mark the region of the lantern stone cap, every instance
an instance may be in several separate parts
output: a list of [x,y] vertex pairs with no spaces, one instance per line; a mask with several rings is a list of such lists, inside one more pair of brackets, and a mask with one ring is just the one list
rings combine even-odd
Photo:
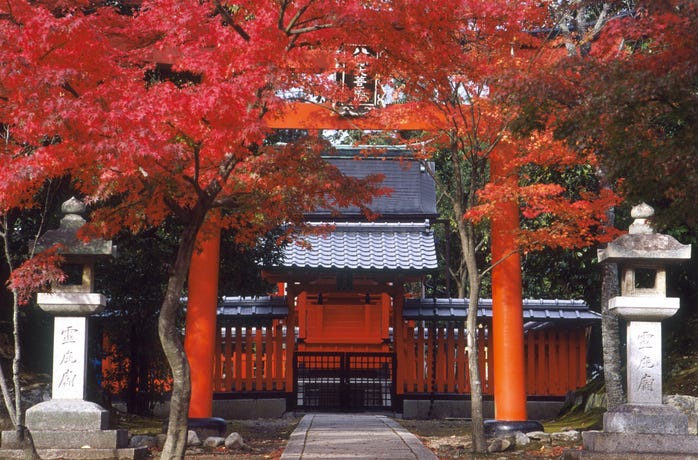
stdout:
[[37,298],[37,303],[41,309],[56,316],[87,316],[96,313],[100,313],[104,308],[106,304],[106,298],[103,294],[93,293],[77,293],[55,292],[53,293],[38,293]]
[[37,241],[37,249],[40,251],[46,250],[56,244],[60,244],[61,246],[59,253],[70,256],[88,256],[92,258],[111,256],[115,256],[116,247],[112,245],[112,240],[94,239],[87,241],[80,240],[77,236],[77,231],[87,222],[82,216],[86,210],[86,206],[74,197],[72,197],[61,205],[61,211],[65,214],[60,222],[60,228],[46,231]]
[[655,233],[649,222],[655,211],[648,205],[644,203],[632,208],[631,215],[636,220],[630,225],[629,233],[620,237],[609,243],[607,247],[598,251],[598,262],[615,263],[631,262],[635,261],[644,265],[649,264],[654,265],[680,262],[691,258],[691,246],[682,244],[670,235]]
[[609,299],[609,311],[631,321],[660,321],[674,315],[680,309],[680,299],[671,297],[660,297],[656,296],[652,297],[632,296],[620,296]]

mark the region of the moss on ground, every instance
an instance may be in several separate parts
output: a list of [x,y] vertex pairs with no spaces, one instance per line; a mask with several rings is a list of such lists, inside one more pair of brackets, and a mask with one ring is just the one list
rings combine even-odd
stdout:
[[581,410],[566,414],[553,420],[543,423],[546,432],[554,432],[572,430],[576,430],[580,431],[585,430],[598,429],[602,429],[602,420],[605,410],[601,409],[592,409],[591,411],[585,412]]

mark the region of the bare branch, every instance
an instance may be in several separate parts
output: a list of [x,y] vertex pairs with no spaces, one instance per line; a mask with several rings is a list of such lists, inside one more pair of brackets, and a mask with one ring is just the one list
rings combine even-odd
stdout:
[[290,5],[290,1],[288,0],[282,0],[284,1],[280,2],[280,7],[279,16],[277,24],[278,29],[283,31],[285,28],[283,24],[284,24],[284,20],[288,6]]
[[247,33],[241,26],[236,23],[235,19],[230,12],[219,0],[215,0],[216,10],[224,17],[226,21],[245,41],[249,42],[251,38]]
[[303,28],[291,30],[286,33],[289,35],[300,35],[314,31],[330,28],[335,26],[332,24],[318,24],[320,25],[311,26]]
[[293,28],[301,17],[309,7],[312,3],[312,0],[305,5],[300,8],[299,9],[294,16],[289,22],[287,26],[283,29],[286,34],[290,34]]
[[167,206],[173,213],[179,219],[183,222],[188,223],[191,217],[189,210],[181,206],[172,198],[168,196],[166,196],[162,199]]
[[513,250],[506,254],[501,258],[497,261],[495,262],[486,269],[482,271],[481,276],[483,276],[494,269],[497,266],[513,255],[519,253],[519,250]]
[[18,26],[22,26],[23,24],[18,21],[17,20],[14,15],[12,11],[12,3],[8,0],[6,1],[6,5],[8,12],[9,13],[4,14],[0,14],[0,19],[7,19],[13,24]]

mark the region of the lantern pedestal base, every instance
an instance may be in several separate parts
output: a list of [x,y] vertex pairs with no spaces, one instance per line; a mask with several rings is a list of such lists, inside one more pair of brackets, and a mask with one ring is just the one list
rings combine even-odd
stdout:
[[603,424],[605,432],[610,433],[668,434],[673,435],[688,435],[688,417],[677,409],[671,406],[659,404],[655,405],[624,404],[604,414]]
[[97,404],[89,401],[64,399],[54,399],[37,404],[26,410],[26,426],[31,432],[46,431],[64,431],[68,432],[106,430],[109,424],[109,412]]
[[[40,403],[27,410],[26,423],[32,437],[35,447],[42,458],[91,459],[146,459],[148,452],[146,448],[128,448],[128,430],[108,430],[108,411],[94,403],[82,400],[65,400],[59,399]],[[0,433],[1,441],[0,458],[24,458],[23,441],[19,439],[16,431],[4,431]]]
[[[37,448],[38,455],[42,458],[57,458],[69,460],[76,460],[80,459],[91,460],[146,460],[149,456],[148,448],[143,447],[137,448],[104,449],[94,448],[68,449],[53,448],[49,449],[43,448]],[[0,448],[0,457],[4,459],[24,459],[26,454],[24,450],[20,449]]]
[[688,417],[677,409],[671,406],[659,404],[624,404],[604,414],[604,431],[590,431],[582,433],[583,447],[581,451],[567,452],[564,457],[568,460],[587,459],[663,459],[668,460],[697,458],[698,454],[698,437],[688,434]]
[[695,459],[698,454],[698,438],[694,435],[649,434],[637,433],[610,433],[598,431],[588,431],[582,433],[583,449],[566,451],[562,459],[567,460],[682,460]]

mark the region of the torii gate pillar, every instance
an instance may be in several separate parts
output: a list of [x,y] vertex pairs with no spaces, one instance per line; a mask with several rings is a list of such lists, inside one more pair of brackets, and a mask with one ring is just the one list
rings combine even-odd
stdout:
[[186,331],[184,341],[184,349],[190,364],[191,376],[191,396],[189,408],[189,429],[223,434],[225,430],[225,420],[212,417],[213,389],[213,370],[216,340],[220,246],[220,227],[199,230],[196,247],[192,255],[189,273],[186,321]]
[[[540,422],[527,420],[527,407],[524,351],[521,260],[516,240],[519,223],[519,206],[515,200],[498,203],[498,213],[491,220],[492,261],[496,264],[492,271],[492,334],[495,419],[485,423],[486,434],[493,435],[498,432],[517,431],[526,432],[544,430]],[[502,183],[515,182],[519,179],[509,165],[513,155],[508,144],[501,142],[492,154],[490,160],[490,169],[493,181]]]

